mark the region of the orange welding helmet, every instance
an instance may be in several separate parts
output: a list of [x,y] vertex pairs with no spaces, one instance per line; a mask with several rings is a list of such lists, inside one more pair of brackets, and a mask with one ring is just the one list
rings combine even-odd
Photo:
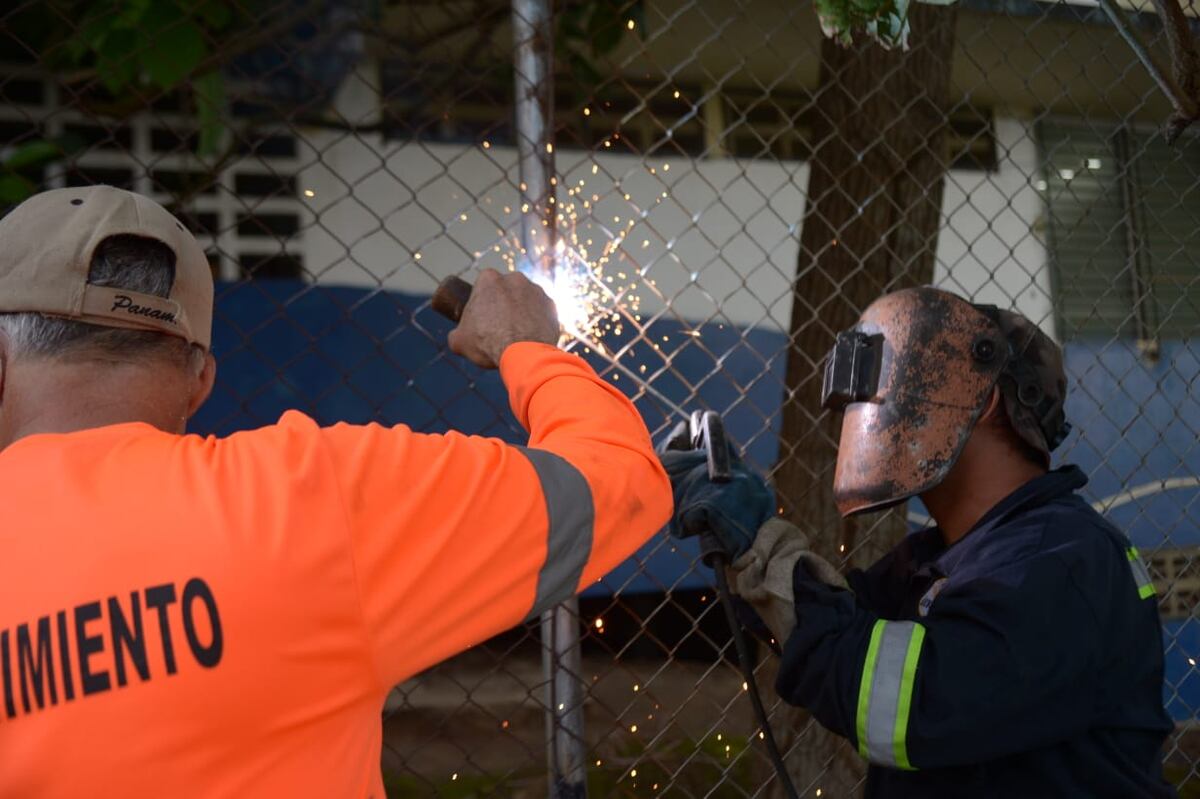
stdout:
[[1049,462],[1049,454],[1070,431],[1063,412],[1066,384],[1060,349],[1027,318],[990,306],[974,305],[946,291],[923,286],[888,294],[871,303],[853,329],[840,333],[825,365],[822,407],[844,413],[834,481],[834,499],[842,516],[886,508],[935,487],[946,478],[999,383],[1014,431]]

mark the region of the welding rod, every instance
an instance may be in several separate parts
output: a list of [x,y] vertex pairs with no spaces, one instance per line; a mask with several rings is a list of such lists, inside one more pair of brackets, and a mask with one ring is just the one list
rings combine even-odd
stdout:
[[470,299],[472,291],[472,285],[458,276],[450,276],[443,280],[436,289],[431,298],[431,306],[433,310],[453,322],[458,323],[467,304]]

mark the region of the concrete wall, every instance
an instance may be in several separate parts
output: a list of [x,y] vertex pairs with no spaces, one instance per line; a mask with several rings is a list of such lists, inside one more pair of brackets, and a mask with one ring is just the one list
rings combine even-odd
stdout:
[[[576,210],[575,235],[593,258],[605,242],[622,241],[606,271],[636,281],[645,314],[786,331],[790,312],[789,284],[795,268],[808,172],[806,163],[732,159],[644,158],[627,154],[562,151],[557,154],[559,206]],[[515,150],[509,147],[385,141],[377,134],[352,136],[322,131],[309,134],[299,180],[311,215],[305,235],[306,264],[321,284],[380,287],[417,295],[430,293],[441,278],[481,266],[504,267],[503,254],[514,252],[519,214]],[[1000,118],[994,126],[1000,167],[993,173],[953,171],[947,176],[943,204],[944,222],[937,249],[936,283],[949,289],[1021,311],[1054,332],[1045,247],[1034,231],[1043,205],[1035,189],[1037,154],[1030,126],[1015,118]],[[345,116],[356,120],[355,109],[373,108],[369,85],[353,81],[340,98]]]

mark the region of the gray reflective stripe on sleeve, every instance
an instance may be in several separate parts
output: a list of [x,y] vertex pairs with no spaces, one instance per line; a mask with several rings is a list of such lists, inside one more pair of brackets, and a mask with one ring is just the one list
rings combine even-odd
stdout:
[[573,596],[592,551],[594,520],[594,506],[590,488],[582,473],[562,457],[545,450],[517,447],[532,464],[538,476],[545,499],[548,519],[547,556],[539,573],[534,605],[529,617],[534,617],[559,602]]
[[907,752],[907,732],[917,665],[925,633],[924,626],[911,622],[890,622],[878,620],[873,629],[865,661],[857,711],[857,728],[860,753],[872,763],[902,769],[912,769]]
[[1141,599],[1145,599],[1155,595],[1156,591],[1152,578],[1136,547],[1130,546],[1126,551],[1134,581]]

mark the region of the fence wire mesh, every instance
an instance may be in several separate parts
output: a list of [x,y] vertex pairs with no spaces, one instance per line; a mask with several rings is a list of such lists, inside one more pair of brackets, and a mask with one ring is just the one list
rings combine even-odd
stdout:
[[[1099,8],[1023,0],[912,7],[908,52],[858,39],[845,50],[823,37],[812,5],[773,0],[560,0],[554,4],[544,105],[553,178],[549,214],[557,235],[555,295],[575,336],[569,345],[636,401],[657,438],[683,408],[719,410],[747,462],[773,476],[784,512],[839,564],[865,566],[925,517],[920,506],[851,524],[833,514],[830,491],[836,427],[818,411],[820,356],[869,301],[892,288],[931,282],[973,299],[1021,311],[1065,346],[1074,432],[1057,457],[1089,473],[1088,495],[1148,556],[1162,611],[1166,657],[1164,700],[1177,727],[1164,752],[1167,775],[1187,795],[1200,795],[1198,549],[1200,317],[1200,144],[1188,133],[1169,146],[1160,130],[1172,106]],[[0,202],[7,208],[37,189],[107,183],[150,194],[174,210],[202,240],[218,283],[214,347],[221,365],[216,392],[192,428],[217,435],[269,423],[293,406],[322,421],[405,423],[420,431],[460,430],[521,440],[498,376],[469,368],[443,350],[448,325],[430,311],[428,297],[441,278],[486,267],[530,269],[522,227],[532,217],[518,162],[512,5],[501,1],[222,0],[91,3],[56,0],[9,5],[0,17]],[[760,746],[726,628],[694,546],[660,536],[582,595],[578,608],[586,767],[591,796],[781,796]],[[383,713],[383,770],[391,796],[546,795],[547,705],[540,630],[534,622],[503,634],[395,688]],[[774,655],[759,649],[759,676],[798,788],[804,796],[852,796],[862,791],[857,754],[772,694]],[[1166,35],[1151,5],[1128,0],[1121,12],[1154,53],[1166,53]]]

